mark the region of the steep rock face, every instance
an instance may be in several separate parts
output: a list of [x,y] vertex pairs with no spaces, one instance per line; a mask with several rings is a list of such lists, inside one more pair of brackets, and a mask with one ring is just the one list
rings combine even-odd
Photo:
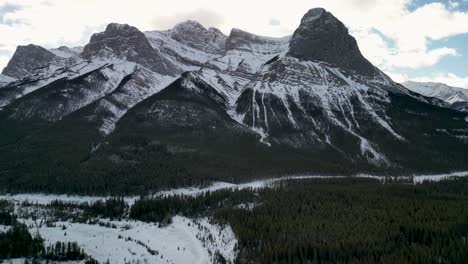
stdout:
[[23,77],[34,73],[38,69],[49,65],[54,60],[59,58],[51,52],[44,48],[33,44],[25,46],[18,46],[13,56],[6,67],[3,69],[2,74],[19,79]]
[[319,8],[311,10],[305,14],[298,29],[294,33],[291,40],[288,55],[301,59],[306,60],[322,61],[339,67],[348,70],[361,74],[372,76],[376,74],[376,69],[368,60],[364,58],[360,51],[356,41],[352,36],[348,34],[348,30],[344,24],[324,9]]
[[128,25],[117,24],[109,24],[104,32],[94,34],[91,38],[89,43],[84,48],[81,56],[86,59],[100,58],[109,59],[119,59],[140,64],[156,72],[166,75],[175,75],[180,71],[173,64],[162,56],[159,51],[154,49],[144,34],[136,28]]
[[[292,57],[285,57],[264,67],[261,72],[261,77],[248,84],[238,100],[236,110],[237,116],[242,116],[241,121],[259,133],[262,141],[268,144],[288,145],[294,148],[300,148],[322,149],[326,146],[333,147],[355,159],[368,160],[376,164],[385,165],[390,163],[378,146],[377,142],[367,134],[369,130],[379,131],[394,140],[405,140],[392,126],[386,114],[386,109],[390,103],[388,92],[380,87],[390,84],[390,80],[382,79],[375,79],[371,81],[361,76],[346,76],[346,71],[331,67],[326,64],[300,60]],[[343,137],[347,138],[347,142],[342,141]]]

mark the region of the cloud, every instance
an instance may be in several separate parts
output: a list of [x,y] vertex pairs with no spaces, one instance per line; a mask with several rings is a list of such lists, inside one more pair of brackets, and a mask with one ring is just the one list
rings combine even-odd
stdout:
[[390,78],[396,82],[401,83],[405,82],[405,81],[409,80],[408,76],[404,74],[400,73],[398,73],[394,72],[388,71],[386,73]]
[[218,28],[222,26],[224,22],[224,20],[222,16],[211,10],[201,8],[203,9],[198,9],[194,11],[185,13],[178,13],[168,16],[159,16],[153,19],[153,24],[156,29],[167,29],[171,28],[178,23],[187,20],[193,20],[197,21],[206,27],[214,27]]
[[388,40],[384,39],[381,34],[367,30],[365,31],[354,31],[353,34],[357,38],[363,54],[374,64],[384,70],[393,70],[397,68],[406,69],[417,69],[432,66],[436,64],[443,58],[449,56],[457,56],[461,55],[455,49],[446,47],[431,49],[424,47],[420,49],[414,49],[406,50],[400,49],[391,45]]
[[270,18],[269,25],[274,26],[279,26],[281,25],[281,21],[277,19],[272,18],[271,20]]
[[[4,65],[6,66],[10,58],[10,56],[1,56],[0,54],[0,65]],[[2,66],[0,69],[0,74],[1,72],[1,71],[3,68]]]
[[21,9],[21,6],[6,2],[7,3],[0,4],[0,24],[13,24],[19,22],[17,21],[13,21],[6,18],[6,16],[8,13],[12,13]]

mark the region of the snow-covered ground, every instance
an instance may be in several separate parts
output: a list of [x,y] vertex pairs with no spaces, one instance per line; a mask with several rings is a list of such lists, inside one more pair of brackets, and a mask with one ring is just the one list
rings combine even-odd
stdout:
[[230,227],[223,227],[212,223],[206,218],[192,220],[184,217],[177,216],[173,218],[173,223],[166,227],[160,227],[156,224],[137,221],[108,221],[111,225],[115,225],[117,228],[96,225],[65,222],[57,222],[56,227],[36,226],[32,220],[23,220],[31,229],[31,233],[39,232],[46,241],[46,245],[57,241],[70,242],[77,242],[82,249],[89,255],[100,262],[121,263],[189,263],[200,264],[213,263],[214,252],[219,252],[228,261],[232,263],[236,256],[234,249],[237,241]]
[[[237,240],[230,226],[222,226],[210,222],[209,218],[190,219],[182,216],[176,216],[170,225],[162,227],[157,223],[148,223],[130,220],[112,221],[105,219],[97,219],[107,225],[65,222],[56,222],[54,227],[46,226],[42,220],[18,219],[28,225],[32,234],[38,232],[45,240],[46,245],[59,241],[68,242],[77,242],[82,249],[90,256],[102,263],[108,260],[113,263],[212,263],[216,252],[222,255],[228,262],[234,262],[237,252],[235,251]],[[287,179],[344,178],[344,176],[292,176],[253,181],[240,184],[234,184],[222,182],[215,182],[210,186],[202,188],[182,188],[158,192],[154,196],[181,195],[187,195],[196,196],[206,192],[227,189],[266,188],[276,182]],[[57,200],[80,203],[85,202],[95,202],[109,197],[77,196],[32,194],[18,194],[14,195],[1,195],[0,199],[14,201],[17,207],[21,207],[21,202],[26,201],[40,205],[48,204],[52,201]],[[454,177],[468,176],[468,172],[458,172],[449,174],[405,176],[400,178],[411,180],[416,184],[426,181],[438,181]],[[380,179],[384,181],[384,177],[362,174],[355,177]],[[138,197],[125,197],[126,202],[132,205]],[[8,231],[9,227],[0,225],[0,232]],[[17,259],[11,263],[23,263],[25,260]],[[247,209],[256,205],[245,205]]]
[[[210,186],[201,188],[197,187],[180,188],[157,192],[153,195],[156,197],[163,196],[177,195],[196,196],[208,192],[226,189],[245,189],[250,188],[255,189],[267,187],[276,182],[289,179],[293,180],[321,178],[344,178],[347,176],[321,176],[317,175],[313,176],[303,176],[291,176],[258,180],[239,184],[235,184],[224,182],[215,182]],[[95,202],[99,200],[104,200],[110,198],[109,196],[88,196],[66,195],[42,194],[15,194],[13,195],[8,194],[4,195],[0,195],[0,199],[13,201],[19,203],[26,201],[30,202],[30,203],[46,205],[55,200],[60,200],[66,202],[82,203],[83,202]],[[417,184],[426,181],[438,181],[455,177],[468,177],[468,171],[443,174],[414,175],[406,176],[399,176],[394,178],[413,180],[413,183]],[[354,177],[367,178],[372,178],[384,180],[386,177],[366,174],[359,174]],[[131,206],[140,197],[136,196],[128,196],[123,199]]]

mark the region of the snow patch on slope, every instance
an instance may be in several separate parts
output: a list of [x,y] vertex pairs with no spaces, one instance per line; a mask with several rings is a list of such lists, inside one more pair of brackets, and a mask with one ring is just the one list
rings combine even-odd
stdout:
[[83,51],[83,47],[78,47],[70,48],[63,46],[61,46],[61,47],[48,50],[51,52],[55,55],[62,58],[68,58],[79,57],[79,54]]
[[[261,135],[261,142],[268,142],[269,132],[269,123],[267,112],[274,113],[275,109],[269,109],[264,101],[266,95],[280,99],[286,111],[287,117],[292,127],[300,129],[297,113],[293,113],[293,109],[299,109],[301,117],[305,117],[318,130],[324,130],[319,133],[327,135],[326,128],[317,123],[306,111],[305,104],[301,99],[301,95],[307,94],[314,99],[314,104],[323,111],[326,118],[333,124],[342,128],[359,139],[362,154],[371,154],[366,156],[371,157],[374,162],[386,161],[385,157],[372,147],[371,143],[360,134],[360,126],[354,113],[354,101],[358,101],[360,106],[373,121],[399,140],[406,140],[393,129],[384,113],[384,108],[390,101],[387,91],[382,89],[380,85],[388,80],[382,76],[377,76],[372,85],[363,85],[364,81],[355,76],[349,77],[341,70],[320,62],[304,61],[291,57],[280,55],[276,62],[267,65],[263,65],[254,79],[241,90],[252,89],[252,101],[250,109],[252,120],[241,120],[245,123],[252,121],[252,129]],[[310,133],[316,136],[318,141],[324,141],[332,145],[330,137],[321,138],[315,133]],[[230,112],[231,117],[236,120],[244,113],[236,113]],[[260,101],[255,99],[260,95]],[[378,100],[378,105],[373,101]]]
[[0,88],[12,82],[13,82],[17,80],[15,78],[0,74]]
[[104,135],[110,134],[114,129],[117,122],[127,111],[138,103],[158,92],[175,80],[175,77],[162,75],[151,71],[143,67],[135,65],[135,69],[127,82],[109,95],[99,100],[98,106],[95,113],[104,112],[99,131]]

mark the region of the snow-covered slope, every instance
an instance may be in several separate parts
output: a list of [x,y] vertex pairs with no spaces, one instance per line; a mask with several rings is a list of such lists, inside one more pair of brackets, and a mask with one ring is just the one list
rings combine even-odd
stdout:
[[[26,113],[22,115],[9,115],[23,119],[33,116],[54,122],[80,109],[90,105],[99,125],[98,129],[105,136],[113,130],[117,121],[128,109],[164,88],[184,71],[198,69],[200,65],[221,54],[224,47],[225,36],[217,29],[206,29],[196,22],[188,21],[177,25],[174,29],[166,31],[156,31],[144,33],[131,26],[111,23],[104,32],[93,35],[88,45],[74,48],[62,47],[49,50],[33,45],[22,47],[20,46],[4,72],[13,76],[18,76],[20,80],[12,84],[13,79],[3,75],[0,85],[11,84],[0,92],[0,107],[4,108],[14,101],[33,92],[38,91],[34,96],[17,102],[17,106],[12,105],[10,111]],[[91,77],[84,77],[101,68],[107,69],[108,73],[104,73],[105,81],[100,81],[101,88],[77,81]],[[182,36],[188,32],[193,32],[192,39],[183,39]],[[86,94],[71,91],[78,89],[85,90],[91,88]],[[68,87],[64,83],[73,82],[73,88]],[[48,88],[43,93],[40,88]],[[54,100],[56,104],[49,101]]]
[[78,47],[70,48],[65,46],[61,46],[61,47],[48,50],[57,56],[63,58],[78,58],[80,57],[80,53],[83,51],[83,47]]
[[223,56],[226,37],[219,30],[212,28],[207,29],[197,22],[193,21],[186,21],[176,25],[173,29],[162,31],[150,31],[145,33],[153,48],[161,51],[162,54],[174,64],[185,71],[195,70],[208,61],[217,57]]
[[3,87],[8,84],[15,81],[17,79],[4,75],[0,74],[0,88]]
[[436,98],[441,100],[445,102],[453,109],[464,112],[468,112],[468,89],[460,88],[449,86],[445,84],[440,83],[424,82],[416,82],[408,81],[402,84],[410,90],[416,93],[432,98]]
[[410,90],[428,97],[435,97],[444,101],[450,104],[453,104],[457,102],[468,102],[468,89],[453,87],[441,83],[421,82],[416,82],[408,81],[403,83],[404,86]]

